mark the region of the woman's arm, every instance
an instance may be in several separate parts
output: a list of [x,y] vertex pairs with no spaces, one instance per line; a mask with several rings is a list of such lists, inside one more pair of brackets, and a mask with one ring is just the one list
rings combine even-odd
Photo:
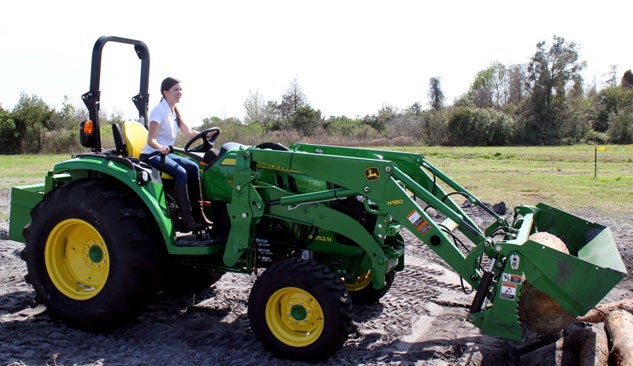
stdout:
[[159,123],[156,121],[150,121],[148,134],[147,141],[148,145],[157,150],[161,153],[166,155],[170,153],[169,146],[163,146],[158,142],[157,137],[159,130]]
[[183,122],[181,122],[179,127],[181,132],[187,136],[190,139],[196,136],[199,132],[190,128]]

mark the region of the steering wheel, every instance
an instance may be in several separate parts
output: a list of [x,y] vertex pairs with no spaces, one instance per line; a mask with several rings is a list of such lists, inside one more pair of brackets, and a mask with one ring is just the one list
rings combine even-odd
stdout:
[[[215,144],[217,139],[221,132],[220,128],[214,127],[205,130],[199,133],[188,141],[184,148],[185,151],[200,152],[204,152],[208,151],[213,148]],[[194,148],[190,148],[193,143],[200,139],[202,140],[200,144]]]

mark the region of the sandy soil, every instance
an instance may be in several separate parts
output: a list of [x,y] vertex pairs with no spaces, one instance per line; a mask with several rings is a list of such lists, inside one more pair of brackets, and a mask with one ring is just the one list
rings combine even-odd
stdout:
[[[247,300],[254,276],[229,273],[211,288],[203,293],[181,297],[161,293],[135,322],[108,334],[92,334],[70,328],[61,323],[50,320],[44,309],[29,307],[34,297],[33,289],[24,281],[26,266],[19,256],[23,244],[8,240],[8,221],[0,222],[0,365],[260,365],[264,364],[293,365],[297,363],[272,358],[255,339],[250,329],[247,314]],[[354,321],[355,329],[342,349],[323,365],[518,365],[520,356],[557,339],[557,335],[548,336],[528,334],[523,342],[506,341],[482,335],[479,330],[465,320],[473,296],[463,293],[458,276],[432,252],[409,234],[406,270],[397,275],[392,288],[376,306],[355,307]],[[592,217],[592,211],[575,213],[611,227],[630,274],[633,269],[633,226],[629,218]],[[633,280],[628,276],[605,298],[604,302],[633,297]],[[0,191],[0,213],[9,214],[9,191]]]

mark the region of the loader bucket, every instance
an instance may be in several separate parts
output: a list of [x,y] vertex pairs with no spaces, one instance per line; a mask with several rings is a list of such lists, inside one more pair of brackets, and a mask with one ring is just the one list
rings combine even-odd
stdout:
[[528,262],[524,268],[526,280],[539,290],[548,294],[571,314],[576,316],[583,315],[602,300],[627,273],[625,266],[609,228],[582,219],[544,204],[538,204],[534,214],[532,231],[547,232],[561,239],[567,246],[569,255],[530,240],[521,245],[519,251],[524,259]]
[[[474,311],[468,319],[486,334],[516,340],[523,339],[523,323],[528,329],[538,332],[551,333],[561,329],[577,316],[581,316],[600,302],[627,273],[626,269],[611,233],[607,227],[587,221],[544,204],[535,206],[521,206],[514,209],[520,219],[515,222],[518,231],[515,239],[505,241],[501,246],[501,254],[507,259],[500,275],[492,306],[480,311]],[[530,235],[536,232],[545,232],[553,235],[564,242],[569,254],[529,239]],[[537,325],[538,329],[531,329],[529,325]]]

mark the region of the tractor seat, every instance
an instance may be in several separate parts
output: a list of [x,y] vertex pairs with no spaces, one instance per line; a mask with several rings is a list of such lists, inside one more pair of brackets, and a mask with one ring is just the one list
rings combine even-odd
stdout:
[[[142,150],[147,141],[148,131],[142,124],[134,121],[124,121],[122,127],[122,133],[127,154],[128,155],[133,157],[139,159]],[[162,171],[161,176],[162,179],[173,179],[172,176]]]

